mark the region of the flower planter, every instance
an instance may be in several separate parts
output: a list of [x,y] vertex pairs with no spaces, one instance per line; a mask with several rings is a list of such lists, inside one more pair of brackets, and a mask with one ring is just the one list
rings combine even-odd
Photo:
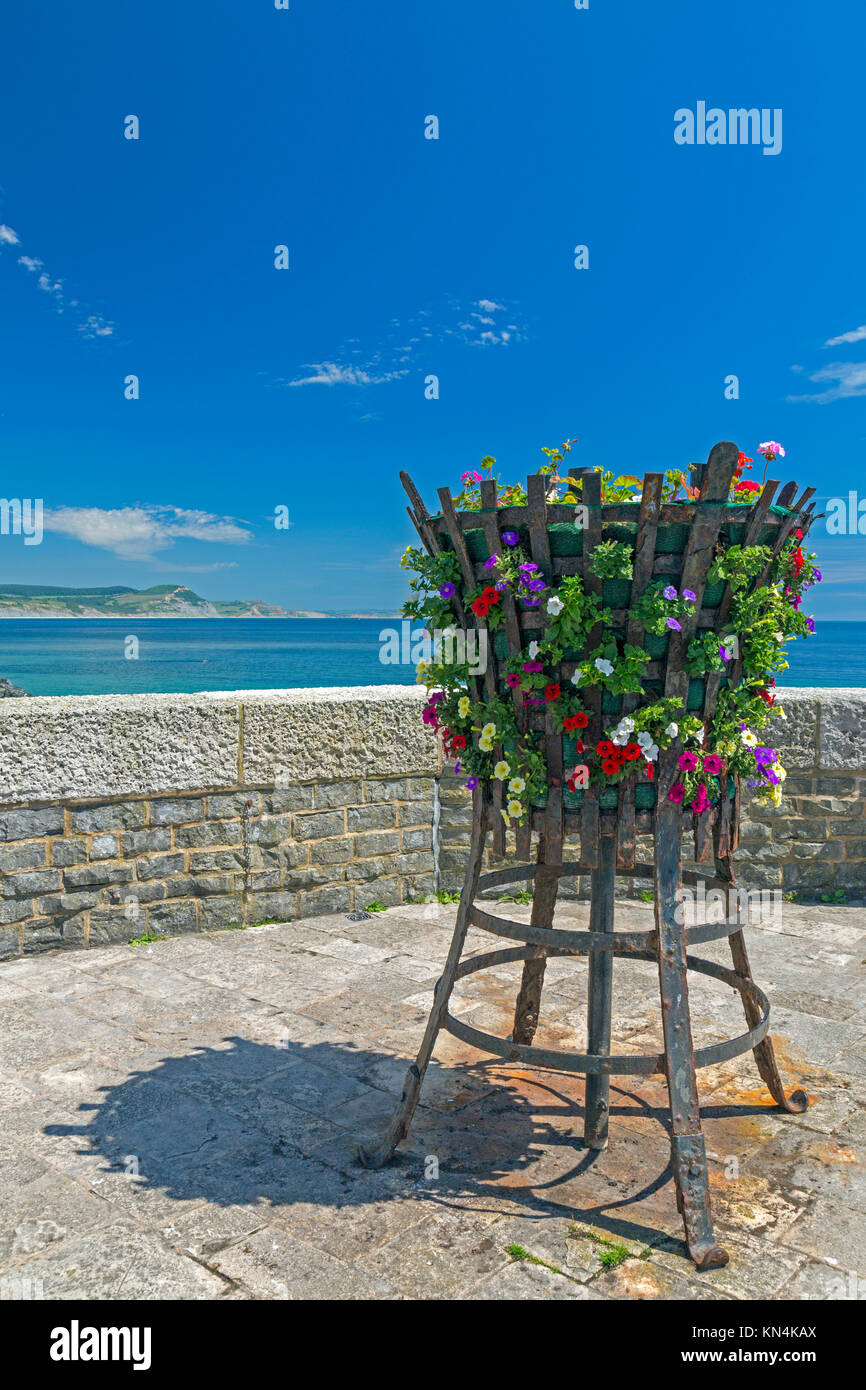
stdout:
[[[439,626],[479,627],[488,637],[488,669],[465,680],[441,663],[421,674],[434,693],[428,722],[445,734],[445,747],[472,785],[477,778],[494,805],[494,848],[504,854],[507,830],[514,830],[517,857],[527,857],[530,831],[559,816],[562,833],[581,834],[589,854],[599,831],[617,823],[619,863],[634,863],[634,836],[651,830],[658,798],[683,785],[683,812],[695,818],[697,857],[706,860],[711,830],[720,831],[725,853],[736,847],[740,777],[774,787],[784,770],[738,745],[743,730],[766,724],[772,707],[773,669],[754,665],[763,654],[749,634],[736,632],[737,619],[759,611],[762,590],[787,639],[806,629],[792,603],[812,576],[811,561],[794,587],[790,557],[811,522],[810,488],[795,503],[796,485],[770,482],[747,502],[731,499],[731,446],[718,446],[699,476],[701,496],[664,500],[660,474],[645,479],[639,501],[605,500],[598,471],[572,469],[567,483],[571,501],[552,500],[543,475],[530,476],[521,505],[508,504],[490,479],[456,501],[442,488],[440,513],[431,516],[405,474],[413,518],[426,548],[427,581]],[[696,751],[699,763],[658,790],[658,755],[674,745],[677,755]],[[587,716],[577,740],[567,721]],[[612,742],[615,753],[606,759],[599,750]],[[611,771],[624,746],[629,758]],[[432,617],[415,607],[413,616]]]
[[[779,641],[809,627],[799,615],[800,591],[819,575],[797,545],[811,522],[810,489],[793,504],[794,487],[768,483],[750,505],[727,502],[743,465],[733,444],[716,445],[687,504],[663,498],[663,476],[647,475],[639,504],[603,497],[600,473],[574,471],[568,494],[580,503],[580,526],[570,528],[543,475],[531,476],[517,506],[513,487],[501,498],[491,478],[461,493],[461,505],[441,489],[441,514],[431,517],[407,475],[402,476],[425,553],[408,551],[403,564],[418,575],[405,616],[425,619],[436,630],[476,623],[491,639],[483,672],[448,660],[445,646],[418,671],[431,693],[424,715],[473,790],[473,831],[452,941],[416,1060],[410,1065],[390,1124],[378,1142],[360,1147],[361,1162],[376,1168],[388,1161],[408,1130],[438,1033],[443,1027],[468,1045],[516,1063],[586,1074],[584,1140],[590,1149],[608,1144],[609,1076],[662,1073],[668,1078],[672,1167],[690,1255],[702,1270],[718,1266],[729,1258],[713,1237],[706,1152],[700,1126],[696,1071],[752,1050],[761,1075],[778,1106],[794,1114],[807,1108],[806,1094],[784,1090],[768,1035],[770,1005],[751,977],[741,917],[685,926],[677,908],[680,885],[704,880],[680,865],[684,814],[694,821],[697,858],[706,858],[712,826],[716,879],[730,885],[738,815],[738,780],[744,771],[778,767],[739,713],[765,723],[774,698],[765,685]],[[610,1054],[613,956],[657,961],[665,1052],[651,1055]],[[588,955],[587,1051],[583,1054],[534,1045],[547,956]],[[452,1016],[448,1008],[456,982],[481,969],[524,963],[511,1034],[500,1038]],[[688,970],[720,980],[740,992],[748,1024],[744,1034],[694,1050],[688,1004]],[[653,876],[655,923],[653,931],[614,931],[614,885],[617,871]],[[557,929],[553,920],[559,878],[576,872],[592,877],[589,931]],[[534,882],[530,922],[509,920],[475,901],[479,893],[529,879]],[[506,850],[506,828],[512,829],[518,859],[528,860],[532,829],[538,832],[536,864],[480,874],[489,832],[499,855]],[[469,926],[509,940],[508,948],[461,959]],[[690,954],[692,943],[729,939],[733,970]],[[635,833],[653,831],[654,863],[636,862]],[[568,831],[580,834],[580,860],[564,862],[563,838]]]

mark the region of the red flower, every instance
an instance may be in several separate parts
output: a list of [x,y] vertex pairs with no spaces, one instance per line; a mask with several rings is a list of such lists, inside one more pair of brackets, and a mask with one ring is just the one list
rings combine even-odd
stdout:
[[561,694],[560,684],[552,683],[545,686],[545,698],[549,701],[553,702],[559,699]]
[[648,762],[645,765],[645,770],[646,776],[648,780],[653,780],[654,776],[654,767],[652,763]]
[[581,755],[585,750],[585,745],[583,740],[577,739],[576,742],[576,751]]
[[798,542],[804,538],[804,534],[801,528],[797,527],[794,534]]
[[457,750],[462,750],[466,748],[466,737],[458,734],[453,737],[451,741],[451,748]]
[[624,752],[625,759],[631,761],[636,759],[642,756],[642,751],[639,744],[635,742],[630,742],[625,745]]
[[799,575],[804,563],[804,558],[802,550],[798,547],[792,552],[792,558],[794,569],[796,574]]
[[603,757],[608,758],[614,757],[615,749],[613,743],[609,740],[601,740],[596,747],[596,753]]
[[602,761],[603,771],[608,775],[612,775],[618,772],[621,768],[621,764],[616,758],[607,758]]
[[574,727],[579,728],[587,728],[589,721],[589,716],[583,712],[578,712],[573,717],[575,722]]
[[574,716],[564,716],[562,723],[563,729],[569,732],[573,731],[577,727]]
[[498,590],[493,586],[486,586],[482,592],[481,597],[491,606],[498,602],[500,596]]
[[735,492],[751,493],[760,492],[762,486],[758,483],[746,480],[741,480],[736,483],[734,487]]
[[481,596],[473,601],[471,606],[476,615],[480,617],[484,617],[489,613],[490,604]]

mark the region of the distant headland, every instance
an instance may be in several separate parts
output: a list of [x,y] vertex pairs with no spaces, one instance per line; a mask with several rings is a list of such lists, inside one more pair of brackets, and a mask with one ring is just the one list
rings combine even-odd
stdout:
[[142,590],[121,586],[82,588],[44,585],[0,584],[0,618],[161,618],[380,618],[397,616],[390,612],[347,612],[289,609],[260,600],[209,600],[183,585],[160,585]]

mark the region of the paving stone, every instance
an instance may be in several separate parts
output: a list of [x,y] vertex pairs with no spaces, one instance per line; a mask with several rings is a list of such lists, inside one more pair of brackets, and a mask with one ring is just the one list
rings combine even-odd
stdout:
[[177,1254],[164,1240],[126,1220],[118,1220],[94,1233],[65,1241],[45,1255],[29,1261],[26,1266],[28,1276],[40,1282],[46,1300],[196,1300],[220,1298],[226,1290],[226,1283],[194,1261]]
[[352,1300],[393,1295],[397,1293],[384,1280],[368,1276],[357,1267],[352,1267],[300,1240],[279,1226],[271,1225],[225,1248],[212,1256],[212,1266],[232,1280],[237,1281],[258,1297],[270,1300]]

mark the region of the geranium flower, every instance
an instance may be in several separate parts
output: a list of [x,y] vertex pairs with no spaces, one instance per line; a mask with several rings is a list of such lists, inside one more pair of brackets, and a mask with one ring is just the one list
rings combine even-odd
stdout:
[[550,683],[545,688],[545,697],[548,701],[553,702],[559,699],[561,695],[561,688],[559,684],[555,683]]
[[757,452],[765,456],[767,462],[772,462],[778,457],[785,457],[785,450],[777,441],[769,441],[759,444]]
[[519,533],[510,530],[502,532],[501,538],[504,543],[512,547],[517,545],[519,542]]
[[680,803],[684,800],[685,788],[682,783],[676,782],[670,788],[668,794],[668,800],[675,803]]
[[762,491],[759,483],[747,480],[739,480],[734,487],[734,491],[738,493],[749,494]]
[[710,775],[717,776],[721,774],[724,766],[723,761],[718,755],[709,754],[704,756],[703,763],[703,771]]
[[461,475],[461,480],[464,484],[479,483],[483,480],[478,472],[471,470]]
[[667,627],[673,630],[680,631],[682,630],[682,625],[676,618],[671,617],[666,620]]
[[693,770],[697,768],[698,764],[698,760],[696,755],[688,750],[678,756],[677,765],[681,770]]
[[447,581],[440,586],[440,595],[445,598],[453,596],[455,592],[455,586],[451,581]]

